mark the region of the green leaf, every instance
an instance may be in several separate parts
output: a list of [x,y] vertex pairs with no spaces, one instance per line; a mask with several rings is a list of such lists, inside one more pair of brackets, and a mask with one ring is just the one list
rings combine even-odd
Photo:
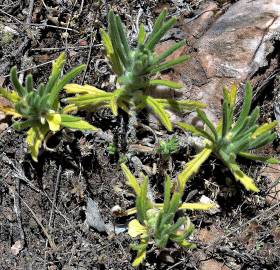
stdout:
[[186,40],[183,40],[179,42],[174,44],[160,55],[156,59],[154,64],[158,64],[165,60],[167,57],[171,55],[177,50],[186,44]]
[[[146,48],[151,50],[154,49],[155,46],[169,29],[176,23],[176,19],[177,18],[173,17],[159,27],[156,32],[152,32],[152,33],[149,37],[149,38],[145,44]],[[157,29],[156,23],[155,26]]]
[[71,84],[68,84],[64,86],[64,90],[69,94],[102,94],[106,93],[106,92],[95,87],[94,86],[86,85]]
[[232,131],[234,134],[236,130],[240,129],[240,128],[244,123],[249,113],[251,105],[252,99],[252,88],[249,82],[247,82],[246,85],[245,90],[245,94],[244,101],[243,103],[241,112],[237,121],[235,124],[233,129],[232,130]]
[[138,39],[138,44],[143,45],[145,41],[146,35],[145,28],[144,30],[144,25],[145,24],[141,23],[139,28]]
[[160,15],[157,18],[154,24],[152,33],[151,33],[150,37],[154,35],[155,33],[159,31],[159,30],[162,26],[167,15],[167,9],[165,8],[161,11]]
[[110,38],[108,34],[102,29],[100,29],[100,32],[103,44],[105,47],[106,51],[106,55],[109,60],[111,63],[113,71],[119,76],[121,75],[123,71],[120,61],[113,48],[113,46]]
[[241,181],[240,182],[248,191],[259,192],[259,190],[255,184],[252,178],[248,176],[241,171],[239,167],[236,163],[228,163],[227,165],[231,171],[237,181]]
[[196,155],[195,156],[193,159],[186,164],[184,170],[178,175],[179,187],[180,192],[184,192],[185,185],[188,179],[190,179],[190,177],[197,173],[200,167],[208,158],[212,152],[212,149],[210,148],[204,148],[203,150]]
[[124,27],[122,24],[121,20],[119,16],[115,16],[116,24],[120,39],[122,43],[120,44],[122,45],[126,56],[128,61],[130,62],[130,50],[127,39]]
[[268,164],[279,164],[280,161],[277,159],[272,157],[256,155],[248,152],[239,152],[238,155],[242,157],[256,161],[261,161]]
[[154,114],[159,118],[161,122],[165,127],[168,131],[172,131],[172,128],[173,130],[172,124],[167,113],[157,101],[153,98],[149,96],[146,96],[145,101],[148,106],[152,109]]
[[230,97],[227,89],[225,87],[223,90],[224,97],[223,106],[222,110],[223,112],[222,122],[223,120],[222,129],[222,135],[223,137],[226,135],[230,128],[232,123],[232,118],[233,116],[231,112],[232,112],[230,105]]
[[74,116],[65,114],[61,114],[61,126],[72,129],[85,130],[95,131],[98,130],[96,127],[83,120],[79,117]]
[[194,127],[196,126],[191,125],[181,122],[177,122],[176,124],[185,131],[194,134],[194,135],[203,137],[214,143],[214,139],[212,135],[201,129]]
[[85,105],[96,105],[104,103],[108,103],[109,104],[113,97],[113,93],[109,93],[105,92],[102,94],[91,94],[79,95],[75,97],[71,98],[67,98],[66,100],[68,103],[72,103],[78,106]]
[[145,175],[144,180],[140,187],[140,192],[139,196],[137,196],[136,200],[137,216],[140,222],[144,223],[147,217],[147,211],[149,208],[147,196],[148,188],[148,176],[147,178]]
[[261,135],[262,135],[275,128],[278,124],[278,123],[276,120],[270,123],[266,123],[257,128],[255,132],[252,135],[252,139],[255,139]]
[[163,211],[165,212],[169,209],[170,203],[171,186],[170,176],[166,176],[164,191],[164,200]]
[[265,134],[259,136],[255,139],[256,140],[250,141],[250,145],[248,149],[256,149],[264,146],[274,141],[277,137],[277,136],[274,132],[273,134],[269,133],[265,133]]
[[26,77],[26,83],[25,81],[27,91],[29,92],[33,91],[33,79],[32,74],[28,74]]
[[150,80],[149,83],[149,85],[160,85],[169,87],[174,89],[178,89],[182,88],[182,84],[177,83],[172,81],[166,80]]
[[260,115],[260,108],[257,106],[253,111],[250,116],[248,124],[249,127],[256,124],[258,119],[259,119]]
[[206,211],[215,207],[216,207],[216,205],[212,203],[183,203],[179,208],[179,210],[193,210],[191,211],[197,210],[202,211]]
[[163,107],[168,107],[175,111],[181,112],[182,111],[187,110],[192,111],[198,108],[205,108],[206,106],[206,104],[197,101],[189,100],[178,100],[168,99],[156,99],[157,102],[163,105],[165,106]]
[[127,58],[126,52],[123,46],[122,41],[119,34],[116,18],[116,16],[112,10],[110,10],[108,15],[109,31],[109,35],[111,39],[112,44],[114,51],[117,55],[118,57],[121,61],[123,65],[127,68],[129,64],[129,62]]
[[148,71],[150,74],[154,74],[160,72],[161,72],[170,68],[174,66],[182,63],[186,61],[190,58],[188,55],[182,55],[172,60],[168,61],[156,66],[152,66]]
[[32,159],[36,162],[38,162],[38,156],[39,150],[44,139],[49,130],[48,129],[46,126],[34,126],[28,130],[27,135],[26,141],[28,145],[29,150],[31,154]]
[[59,93],[63,88],[63,87],[76,77],[76,76],[86,68],[86,65],[81,65],[74,68],[63,76],[58,82],[51,90],[49,100],[50,105],[53,106],[57,101]]
[[121,167],[123,172],[127,180],[128,185],[132,188],[133,188],[134,191],[137,196],[140,196],[140,192],[141,192],[140,186],[137,181],[133,174],[131,172],[128,168],[123,162],[121,165]]
[[5,98],[10,101],[10,102],[14,104],[20,100],[20,98],[16,91],[9,91],[6,89],[0,87],[0,96],[4,97]]
[[27,93],[26,89],[25,89],[19,81],[18,78],[17,74],[17,70],[16,66],[15,66],[11,68],[10,75],[11,80],[13,85],[19,96],[24,97]]
[[210,120],[209,120],[204,111],[203,111],[199,109],[197,109],[197,113],[199,118],[207,125],[212,132],[215,138],[216,141],[218,138],[218,134],[214,126]]
[[44,89],[42,96],[43,95],[49,93],[50,93],[57,83],[58,80],[61,75],[62,70],[66,60],[65,59],[65,54],[64,52],[60,54],[58,58],[53,61],[52,66],[52,70],[46,86]]
[[15,121],[12,125],[13,128],[18,131],[28,128],[32,127],[36,122],[32,119],[27,119],[27,120],[19,122],[20,121]]

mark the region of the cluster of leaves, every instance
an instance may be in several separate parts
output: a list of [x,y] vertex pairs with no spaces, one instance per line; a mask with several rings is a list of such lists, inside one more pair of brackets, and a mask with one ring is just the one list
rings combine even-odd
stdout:
[[119,16],[110,11],[108,17],[109,32],[107,33],[101,29],[101,34],[104,45],[106,49],[106,54],[114,72],[117,76],[117,88],[112,92],[107,92],[88,85],[81,86],[76,84],[70,84],[65,87],[67,93],[77,95],[66,100],[70,103],[70,108],[88,108],[104,106],[111,108],[113,114],[117,116],[119,108],[128,113],[134,113],[145,108],[151,109],[168,131],[172,131],[172,124],[166,109],[169,108],[177,111],[186,110],[192,110],[196,108],[204,108],[205,105],[196,101],[185,100],[177,101],[170,99],[166,99],[154,98],[150,95],[146,93],[148,89],[157,85],[166,86],[171,88],[178,89],[182,87],[181,85],[172,81],[165,80],[153,79],[152,76],[160,72],[170,68],[187,60],[188,56],[184,55],[169,61],[165,59],[185,44],[185,40],[176,43],[160,55],[156,55],[154,51],[157,44],[169,29],[175,24],[176,20],[174,17],[166,21],[167,11],[165,8],[155,22],[152,32],[148,36],[142,23],[140,26],[136,48],[130,48],[125,29]]
[[224,87],[224,98],[222,112],[223,117],[216,128],[203,111],[197,109],[197,115],[205,124],[209,128],[206,131],[197,127],[183,123],[176,123],[184,130],[205,138],[205,147],[201,152],[197,154],[195,158],[188,163],[183,173],[185,178],[198,171],[199,167],[209,156],[212,153],[226,165],[232,173],[237,181],[240,181],[243,186],[248,190],[258,192],[259,190],[256,186],[252,178],[243,173],[235,160],[239,156],[252,160],[273,164],[279,162],[277,159],[269,157],[256,155],[250,152],[250,151],[264,146],[272,142],[277,137],[273,130],[277,125],[277,121],[266,123],[260,126],[257,124],[260,114],[260,108],[256,107],[250,115],[250,111],[252,100],[252,87],[248,81],[245,88],[245,93],[244,100],[241,111],[237,120],[234,120],[234,112],[236,104],[237,89],[234,84],[230,91]]
[[132,209],[127,210],[127,215],[137,213],[137,219],[131,220],[128,226],[128,232],[131,237],[140,237],[140,244],[132,244],[132,249],[137,251],[137,256],[133,263],[133,266],[137,266],[145,259],[147,250],[149,244],[154,244],[157,248],[162,249],[167,245],[168,241],[172,241],[185,248],[194,248],[196,245],[186,240],[192,235],[194,228],[188,217],[180,217],[176,220],[176,213],[180,210],[207,210],[215,206],[210,203],[183,203],[182,198],[183,192],[177,191],[171,192],[172,184],[169,176],[167,176],[165,181],[164,198],[163,203],[156,203],[149,199],[148,192],[148,177],[144,177],[143,181],[140,185],[126,165],[124,163],[120,165],[127,180],[128,185],[133,189],[136,195],[136,207]]
[[161,141],[160,140],[159,145],[156,149],[156,152],[161,155],[164,160],[168,160],[169,157],[173,154],[177,153],[179,150],[179,142],[177,137],[175,136],[172,137],[172,138],[166,141]]
[[18,121],[14,121],[13,126],[16,130],[28,129],[26,141],[32,156],[33,160],[37,161],[39,150],[42,143],[46,136],[50,132],[56,132],[64,127],[74,129],[95,131],[97,129],[79,117],[68,115],[60,105],[59,94],[63,87],[79,74],[85,67],[85,65],[81,65],[73,69],[61,77],[61,73],[65,62],[65,56],[63,52],[53,63],[52,71],[46,84],[42,83],[39,85],[38,89],[34,89],[33,82],[33,78],[31,74],[27,75],[24,86],[20,83],[17,75],[17,71],[16,67],[12,67],[10,77],[15,90],[11,91],[1,88],[0,89],[0,95],[10,101],[11,106],[0,106],[0,110],[8,115],[12,115],[14,119],[19,119]]

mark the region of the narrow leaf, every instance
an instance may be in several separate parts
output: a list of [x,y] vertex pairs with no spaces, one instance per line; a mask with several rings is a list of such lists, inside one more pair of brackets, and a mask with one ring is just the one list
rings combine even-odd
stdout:
[[179,185],[180,192],[183,192],[185,187],[185,183],[195,174],[197,173],[200,167],[208,158],[212,152],[212,149],[208,148],[204,148],[203,150],[196,155],[195,156],[193,159],[186,164],[184,169],[178,176]]
[[204,137],[204,138],[210,140],[208,141],[214,142],[214,139],[212,135],[201,129],[194,127],[196,126],[191,125],[181,122],[177,122],[176,124],[185,131],[188,132],[192,133],[194,135]]
[[238,155],[243,157],[249,159],[256,161],[261,161],[268,164],[279,164],[280,161],[277,159],[272,157],[256,155],[248,152],[239,152]]
[[183,87],[183,85],[172,81],[166,80],[150,80],[149,83],[149,85],[160,85],[169,87],[175,89],[179,89]]
[[141,189],[139,184],[138,183],[136,179],[129,169],[128,168],[123,162],[121,165],[121,167],[123,172],[127,180],[128,185],[133,188],[134,191],[137,196],[140,196]]
[[186,61],[190,58],[188,55],[183,55],[176,58],[174,59],[163,63],[157,66],[154,66],[149,69],[148,68],[148,72],[151,74],[154,74],[158,72],[161,72],[170,68],[174,66],[182,63]]
[[162,106],[162,105],[158,103],[155,99],[149,96],[147,96],[146,99],[146,103],[153,111],[155,115],[159,118],[161,122],[165,127],[168,131],[172,131],[173,128],[169,116]]
[[177,50],[186,44],[186,40],[183,40],[179,42],[174,44],[160,55],[156,59],[154,64],[158,64],[165,60],[167,57],[171,55]]
[[97,131],[99,129],[94,126],[83,120],[79,117],[74,116],[65,114],[61,114],[61,126],[72,129],[85,130],[93,131]]

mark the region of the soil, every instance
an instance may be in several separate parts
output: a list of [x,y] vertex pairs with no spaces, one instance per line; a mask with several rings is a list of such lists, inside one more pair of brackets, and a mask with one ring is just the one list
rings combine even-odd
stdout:
[[[108,149],[109,143],[106,139],[98,137],[93,133],[71,132],[59,132],[52,137],[48,143],[49,151],[40,152],[39,163],[34,163],[26,152],[24,133],[16,132],[9,127],[2,130],[0,125],[0,270],[11,269],[85,270],[90,269],[133,269],[131,263],[136,254],[129,248],[132,241],[127,233],[101,232],[87,225],[86,212],[88,197],[97,203],[103,222],[126,226],[130,218],[117,218],[112,215],[111,209],[118,204],[123,210],[133,206],[133,195],[126,184],[119,165],[119,159],[124,158],[122,152],[111,156]],[[152,22],[163,6],[168,6],[169,13],[192,18],[199,6],[208,1],[199,0],[179,1],[124,1],[74,1],[52,0],[18,1],[0,0],[0,25],[8,26],[16,30],[16,34],[9,36],[0,35],[0,86],[10,87],[8,74],[11,67],[17,65],[19,70],[32,71],[36,83],[47,80],[52,61],[63,51],[67,51],[67,69],[81,63],[87,63],[87,71],[76,79],[77,83],[88,83],[104,89],[113,90],[112,75],[103,53],[98,29],[107,26],[106,19],[107,11],[111,8],[120,14],[133,38],[133,23],[142,8],[141,20],[146,24]],[[220,205],[219,213],[192,212],[188,213],[196,228],[193,242],[197,243],[197,249],[187,250],[171,244],[160,252],[152,248],[140,269],[211,269],[215,270],[240,269],[280,269],[280,214],[279,201],[272,203],[266,199],[271,188],[279,179],[272,183],[259,173],[265,167],[261,164],[242,160],[242,169],[253,177],[261,191],[257,195],[244,191],[242,187],[234,182],[231,175],[218,160],[212,158],[202,166],[202,170],[187,184],[185,200],[197,202],[203,194]],[[154,151],[145,151],[149,149],[155,149],[159,140],[165,140],[174,136],[159,127],[152,132],[144,127],[137,129],[137,141],[133,146],[141,152],[137,153],[131,149],[127,156],[129,166],[137,175],[143,167],[150,176],[151,188],[160,201],[162,192],[162,180],[154,174],[153,169],[162,165],[160,158]],[[175,128],[175,134],[180,142],[180,151],[172,156],[170,163],[165,165],[173,178],[182,170],[184,164],[195,152],[185,141],[185,134]],[[82,115],[109,135],[118,134],[122,127],[122,117],[115,119],[107,109],[95,113]],[[255,102],[262,107],[262,121],[275,118],[273,108],[273,79]],[[279,139],[271,146],[263,149],[264,153],[275,154],[279,149]],[[218,7],[229,5],[236,1],[218,0]],[[266,79],[265,74],[255,74],[259,82]],[[4,118],[0,122],[11,124],[11,119]],[[176,34],[171,34],[166,40],[176,39]],[[278,61],[275,70],[279,68]]]

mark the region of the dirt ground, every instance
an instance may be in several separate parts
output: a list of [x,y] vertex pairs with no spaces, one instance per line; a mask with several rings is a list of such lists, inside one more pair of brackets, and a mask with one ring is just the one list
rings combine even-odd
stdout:
[[[133,205],[133,196],[127,187],[118,162],[120,155],[110,156],[106,138],[97,137],[93,133],[71,132],[59,132],[49,140],[48,147],[55,150],[41,153],[38,163],[34,163],[26,152],[26,146],[23,133],[13,131],[7,124],[11,124],[11,120],[4,118],[0,123],[0,270],[11,269],[85,270],[90,269],[133,269],[131,263],[136,254],[129,248],[132,241],[125,231],[120,234],[101,232],[86,225],[87,202],[90,197],[96,203],[104,222],[126,226],[129,218],[114,218],[110,209],[118,204],[124,209]],[[66,69],[82,63],[87,63],[86,72],[77,78],[76,83],[88,83],[104,89],[113,90],[112,74],[103,53],[98,29],[102,27],[106,29],[106,15],[110,8],[119,13],[127,25],[132,39],[136,35],[132,27],[140,12],[140,20],[146,24],[152,22],[163,6],[167,6],[170,14],[190,18],[194,17],[198,8],[207,0],[167,1],[154,0],[132,1],[98,1],[52,0],[18,1],[0,0],[0,87],[11,87],[8,76],[10,68],[16,64],[21,71],[32,71],[36,84],[47,79],[51,67],[51,63],[63,50],[68,53]],[[216,214],[197,212],[188,213],[196,228],[193,242],[197,243],[197,248],[193,250],[186,250],[171,244],[161,252],[152,249],[140,269],[198,269],[203,270],[280,269],[280,203],[278,184],[280,177],[280,166],[274,166],[272,171],[259,163],[242,161],[242,169],[253,177],[261,191],[257,195],[244,191],[241,186],[232,183],[232,177],[220,162],[213,158],[202,166],[202,171],[187,184],[186,201],[198,201],[203,194],[219,204],[220,208]],[[137,173],[137,165],[142,164],[151,176],[151,187],[156,195],[163,191],[159,180],[151,171],[160,164],[159,156],[153,151],[144,151],[149,148],[153,150],[159,140],[173,137],[162,129],[156,130],[155,134],[149,131],[138,129],[138,143],[134,147],[140,150],[140,154],[130,150],[129,166]],[[84,117],[112,137],[121,130],[121,117],[115,119],[107,109],[92,114],[83,113]],[[168,169],[173,178],[182,169],[184,164],[195,152],[184,141],[185,134],[178,129],[175,133],[180,142],[180,151],[172,156]],[[273,79],[255,102],[262,107],[262,121],[275,118],[273,110]],[[273,145],[264,149],[265,153],[276,154],[280,148],[278,139]],[[218,0],[218,6],[230,5],[236,1]],[[175,38],[171,33],[166,39],[171,40]],[[280,69],[277,62],[275,69]]]

